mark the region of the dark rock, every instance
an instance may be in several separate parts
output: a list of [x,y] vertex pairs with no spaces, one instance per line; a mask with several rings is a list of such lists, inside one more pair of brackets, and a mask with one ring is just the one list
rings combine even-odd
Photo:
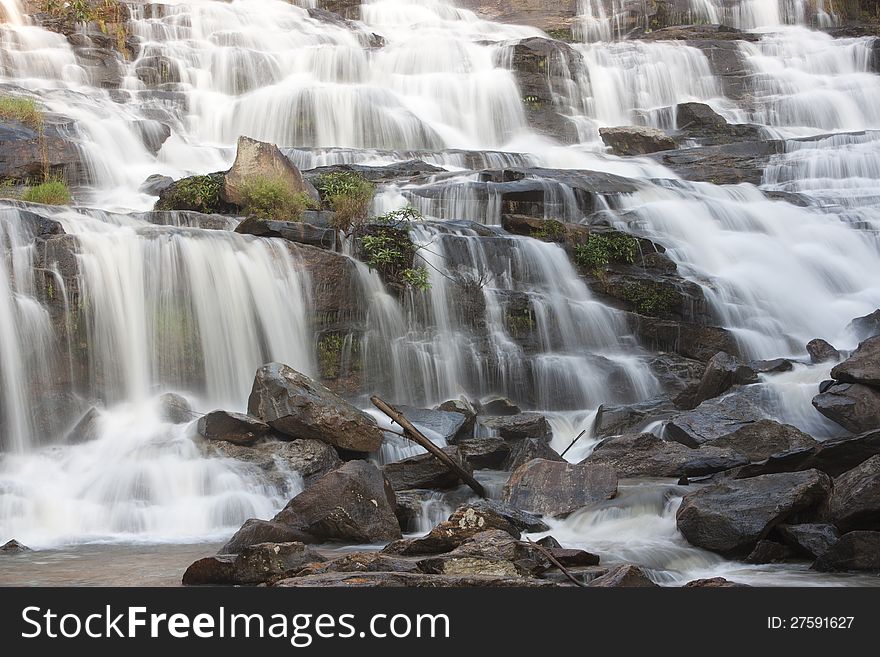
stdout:
[[541,514],[557,516],[570,514],[580,508],[615,497],[617,493],[617,475],[612,468],[602,465],[572,464],[541,459],[535,459],[519,467],[512,473],[504,489],[502,497],[504,501],[514,507]]
[[290,501],[275,517],[276,521],[292,526],[320,540],[365,543],[385,542],[399,538],[401,533],[394,511],[395,507],[395,494],[376,467],[363,461],[350,461],[328,473]]
[[92,406],[88,410],[65,436],[65,442],[68,444],[79,444],[92,441],[100,437],[100,431],[101,413],[96,407]]
[[240,207],[247,205],[242,190],[247,181],[257,177],[283,180],[289,189],[298,193],[306,193],[317,201],[321,199],[314,187],[304,179],[300,171],[279,150],[277,146],[242,136],[238,138],[236,159],[231,168],[224,176],[224,196],[226,201]]
[[869,315],[853,319],[848,328],[856,337],[859,343],[870,338],[880,335],[880,308]]
[[226,544],[221,548],[219,554],[224,555],[238,554],[249,547],[261,544],[290,543],[315,543],[314,537],[287,525],[272,520],[248,519]]
[[213,213],[209,214],[187,210],[171,210],[169,211],[153,211],[134,214],[138,218],[155,225],[202,229],[207,230],[228,231],[234,229],[239,220],[231,216]]
[[285,490],[289,480],[290,470],[295,471],[301,475],[306,486],[311,485],[325,474],[342,464],[337,452],[333,447],[323,442],[311,439],[281,440],[265,440],[249,446],[236,445],[228,442],[211,442],[208,446],[210,452],[249,463],[260,469],[263,475],[278,489]]
[[839,351],[823,339],[817,338],[812,340],[806,345],[806,349],[813,363],[819,363],[831,361],[835,361],[840,359],[840,355]]
[[693,448],[715,441],[759,420],[765,415],[759,405],[761,401],[761,392],[756,386],[752,389],[747,387],[735,389],[723,397],[704,401],[695,409],[678,415],[666,423],[666,435],[671,439]]
[[562,549],[563,547],[561,543],[556,539],[552,536],[548,535],[536,541],[537,544],[547,548],[555,548]]
[[750,367],[742,363],[736,358],[724,352],[720,352],[712,357],[707,364],[700,382],[683,403],[676,399],[676,404],[684,408],[693,409],[705,400],[715,398],[728,390],[735,385],[741,385],[754,383],[758,381],[756,372]]
[[845,534],[817,559],[813,567],[817,570],[824,571],[880,571],[880,532],[872,531],[854,531]]
[[549,441],[552,437],[552,430],[545,416],[537,413],[521,413],[517,414],[492,417],[479,416],[478,420],[481,425],[496,432],[502,438],[509,441],[514,441],[533,438]]
[[803,555],[816,559],[826,552],[839,538],[839,534],[834,525],[829,524],[809,523],[811,524],[780,525],[775,530],[782,540]]
[[623,587],[634,588],[653,588],[659,586],[648,577],[644,569],[637,565],[629,564],[624,564],[614,568],[606,574],[599,577],[589,582],[588,586],[592,587],[611,588],[619,588]]
[[219,440],[246,446],[252,444],[269,433],[270,429],[269,425],[254,417],[242,414],[219,410],[208,413],[198,420],[198,434],[209,440]]
[[708,361],[712,356],[722,351],[736,356],[738,350],[736,340],[728,330],[718,327],[700,325],[688,322],[642,316],[631,312],[628,316],[628,322],[631,330],[644,346],[654,351],[674,353],[687,358],[703,362]]
[[420,569],[427,574],[457,575],[484,575],[504,577],[530,577],[546,569],[549,564],[535,549],[521,542],[502,530],[489,530],[475,535],[450,552],[440,556],[421,559],[418,563]]
[[135,76],[148,88],[157,88],[165,84],[176,84],[181,82],[180,70],[177,63],[174,59],[159,55],[155,56],[145,57],[139,60],[135,69]]
[[834,480],[834,489],[829,501],[829,518],[841,531],[862,530],[880,530],[880,455],[872,457],[853,469],[841,475]]
[[244,220],[235,228],[235,232],[242,234],[247,234],[260,237],[281,238],[294,242],[305,244],[325,249],[334,250],[336,246],[336,232],[331,228],[325,228],[317,227],[307,223],[290,221],[267,220],[253,216]]
[[857,349],[848,359],[834,367],[830,373],[833,378],[844,383],[857,383],[872,386],[880,386],[880,336],[875,336],[862,342]]
[[519,406],[507,398],[495,398],[481,405],[480,413],[492,416],[510,416],[519,414],[522,412]]
[[25,183],[30,180],[42,179],[48,173],[66,180],[72,184],[84,181],[87,176],[87,169],[77,144],[64,135],[74,126],[72,120],[52,115],[44,115],[44,123],[41,136],[34,128],[17,122],[3,121],[0,125],[0,180]]
[[[422,454],[396,462],[387,464],[382,467],[383,474],[395,491],[414,489],[446,489],[456,487],[460,482],[458,475],[452,471],[432,454]],[[466,471],[471,472],[471,467],[456,445],[441,448],[443,452]]]
[[302,577],[332,573],[364,573],[387,572],[422,573],[419,567],[415,561],[395,557],[379,552],[353,552],[330,560],[310,564],[294,574],[295,577]]
[[[686,180],[708,182],[720,185],[748,183],[758,185],[762,183],[764,170],[772,156],[784,153],[784,141],[763,141],[761,142],[744,142],[713,146],[704,146],[656,153],[651,156]],[[717,350],[729,351],[728,349],[722,348]]]
[[543,439],[530,438],[509,443],[510,451],[507,457],[502,464],[502,469],[506,471],[512,471],[529,462],[535,459],[564,462],[564,459]]
[[747,585],[732,582],[722,577],[714,577],[716,578],[701,579],[693,580],[685,584],[683,588],[718,588],[741,587],[747,587]]
[[761,461],[775,454],[813,447],[817,445],[817,441],[807,434],[790,425],[781,424],[772,420],[760,420],[743,426],[731,433],[710,441],[707,445],[722,448],[728,448],[746,457],[751,461]]
[[178,394],[169,392],[161,395],[158,401],[160,418],[164,421],[176,424],[183,424],[191,421],[195,416],[189,403],[185,398]]
[[31,549],[13,538],[1,546],[0,547],[0,553],[9,554],[13,554],[32,551]]
[[813,398],[812,405],[822,414],[853,433],[861,433],[877,429],[880,425],[880,390],[861,384],[837,383]]
[[48,239],[54,236],[64,235],[65,233],[60,222],[22,208],[18,212],[19,225],[28,236],[32,240]]
[[139,186],[139,191],[149,195],[159,196],[164,191],[170,188],[174,183],[174,179],[170,177],[159,174],[152,174]]
[[672,405],[667,399],[655,399],[635,404],[623,406],[612,406],[600,405],[594,423],[594,436],[603,437],[625,434],[624,433],[636,434],[653,422],[668,419],[677,413]]
[[449,400],[439,405],[437,410],[448,412],[458,413],[464,416],[465,421],[454,437],[453,442],[469,439],[473,437],[476,420],[476,411],[470,403],[464,400]]
[[760,540],[750,554],[746,557],[745,562],[753,564],[764,564],[784,562],[791,560],[795,555],[794,551],[788,546],[783,544],[768,540]]
[[271,362],[258,370],[248,402],[248,413],[265,421],[275,430],[294,437],[317,439],[339,448],[362,452],[372,452],[378,449],[384,437],[382,430],[377,426],[374,419],[356,408],[328,389],[286,365]]
[[758,374],[769,374],[787,372],[793,370],[793,365],[790,360],[782,358],[777,359],[754,361],[749,361],[748,366]]
[[759,540],[764,539],[775,526],[801,514],[814,510],[825,501],[831,489],[831,482],[827,475],[814,470],[804,472],[764,475],[748,479],[727,481],[707,486],[685,495],[676,516],[678,529],[692,545],[730,556],[742,556],[751,552]]
[[698,386],[706,368],[705,363],[671,353],[662,353],[651,359],[648,365],[668,397],[673,398],[686,391],[694,389]]
[[405,405],[399,405],[395,407],[410,421],[434,440],[441,440],[451,443],[461,436],[468,418],[460,412],[450,412],[442,410],[423,409]]
[[258,584],[288,572],[298,570],[307,564],[324,561],[324,557],[303,543],[295,542],[285,543],[264,543],[248,546],[235,555],[222,555],[200,559],[189,566],[183,576],[182,583],[186,585],[221,584]]
[[285,579],[272,583],[276,587],[331,587],[362,588],[387,587],[440,588],[485,587],[544,587],[555,586],[553,583],[538,579],[515,577],[438,575],[419,574],[404,572],[368,572],[364,573],[330,573]]
[[[511,452],[511,444],[501,438],[477,438],[468,440],[461,440],[457,444],[461,454],[474,469],[503,469],[503,465],[506,459]],[[543,441],[537,441],[541,444],[546,445]]]
[[600,128],[599,133],[606,146],[608,146],[615,155],[630,156],[643,155],[663,151],[673,150],[677,148],[676,141],[659,129],[637,126]]
[[702,103],[691,102],[678,105],[676,109],[676,122],[679,130],[689,138],[694,139],[705,145],[714,145],[735,143],[747,141],[759,141],[765,138],[764,131],[760,126],[745,124],[730,124],[720,115],[707,105]]
[[584,460],[583,464],[605,465],[614,469],[620,477],[697,477],[727,470],[748,463],[748,459],[730,449],[725,449],[713,446],[705,446],[699,449],[693,449],[676,442],[668,442],[650,433],[624,435],[607,439],[597,446],[591,456]]

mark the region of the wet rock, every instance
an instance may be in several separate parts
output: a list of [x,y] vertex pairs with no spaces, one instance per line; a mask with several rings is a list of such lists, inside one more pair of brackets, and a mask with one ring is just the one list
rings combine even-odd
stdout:
[[159,196],[164,191],[170,188],[174,183],[174,179],[168,176],[157,174],[152,174],[146,178],[137,190],[148,195]]
[[166,84],[176,84],[181,82],[181,76],[178,64],[174,59],[159,55],[146,57],[139,60],[135,68],[135,76],[148,88],[154,89]]
[[775,454],[813,447],[817,445],[817,441],[807,434],[792,426],[779,423],[772,420],[759,420],[745,425],[731,433],[711,441],[707,445],[722,448],[728,448],[746,457],[753,462],[764,460]]
[[758,381],[757,374],[753,369],[736,358],[724,352],[720,352],[712,357],[706,365],[702,378],[691,394],[686,394],[676,400],[676,405],[684,408],[693,409],[705,400],[715,398],[734,386],[754,383]]
[[772,156],[784,153],[784,141],[762,141],[760,142],[744,142],[713,146],[703,146],[656,153],[651,156],[686,180],[708,182],[721,185],[747,183],[761,185],[763,173]]
[[760,540],[750,554],[746,557],[745,562],[753,564],[764,564],[785,562],[791,560],[795,555],[794,551],[788,546],[774,541],[766,540]]
[[73,184],[85,180],[87,170],[76,143],[65,136],[65,131],[74,125],[71,120],[55,115],[45,115],[41,136],[35,128],[13,121],[0,121],[0,180],[24,183],[30,180],[42,179],[46,172],[64,179]]
[[269,425],[254,417],[238,413],[217,410],[209,413],[200,418],[197,425],[199,435],[209,440],[219,440],[229,442],[238,445],[251,445],[261,438],[270,433]]
[[667,419],[677,414],[673,406],[667,399],[655,399],[635,404],[623,406],[612,406],[600,405],[594,423],[594,436],[603,437],[625,434],[624,433],[636,434],[653,422]]
[[339,448],[361,452],[372,452],[377,450],[381,444],[384,436],[374,419],[356,408],[328,389],[288,366],[277,362],[259,367],[248,402],[248,413],[263,420],[278,432],[295,437],[317,439]]
[[614,568],[606,574],[599,577],[589,582],[588,586],[592,587],[611,588],[653,588],[659,586],[652,581],[642,567],[632,564],[624,564]]
[[853,319],[848,328],[856,337],[860,342],[876,336],[880,335],[880,308],[869,315]]
[[690,139],[694,139],[705,145],[714,145],[735,143],[747,141],[758,141],[764,139],[764,131],[760,126],[745,124],[730,124],[723,117],[708,106],[702,103],[691,102],[680,104],[676,107],[676,123],[679,130]]
[[880,532],[874,531],[854,531],[845,534],[817,559],[813,567],[820,571],[880,571]]
[[300,530],[320,540],[365,543],[385,542],[400,538],[401,532],[394,511],[396,503],[394,493],[377,467],[363,461],[350,461],[321,478],[293,499],[275,516],[275,520]]
[[297,587],[306,588],[310,587],[359,588],[389,587],[426,588],[496,587],[551,587],[553,583],[538,579],[515,577],[502,577],[483,575],[433,575],[402,572],[368,572],[364,573],[330,573],[285,579],[272,583],[276,587]]
[[239,220],[235,217],[213,213],[209,214],[194,211],[182,210],[172,210],[170,211],[153,211],[134,214],[137,218],[155,225],[195,228],[206,230],[228,231],[234,229]]
[[453,442],[469,439],[473,437],[474,429],[476,421],[476,411],[470,403],[463,399],[446,401],[439,405],[437,410],[462,414],[465,419],[464,423],[460,428],[454,437]]
[[492,416],[507,416],[518,415],[522,412],[519,406],[509,399],[505,398],[496,398],[488,401],[481,405],[480,414]]
[[[452,471],[432,454],[422,454],[396,462],[387,464],[382,467],[383,474],[395,491],[414,489],[446,489],[456,487],[460,482],[458,475]],[[470,465],[457,446],[449,446],[441,449],[447,456],[468,472],[472,472]]]
[[362,573],[389,572],[418,573],[422,572],[415,561],[399,558],[378,552],[353,552],[330,560],[310,564],[294,574],[295,577],[302,577],[332,573]]
[[565,0],[551,5],[542,0],[459,0],[456,5],[473,11],[482,19],[515,25],[527,25],[536,27],[550,34],[555,38],[562,39],[557,33],[561,31],[570,33],[578,15],[577,4],[574,0]]
[[790,360],[782,358],[768,360],[750,361],[747,366],[759,374],[771,374],[792,371],[793,365]]
[[572,464],[541,459],[535,459],[521,466],[513,472],[504,488],[502,499],[512,506],[531,512],[554,516],[567,515],[580,508],[615,497],[617,493],[617,475],[613,469],[605,465]]
[[590,457],[581,462],[585,464],[603,465],[613,468],[620,477],[697,477],[727,470],[748,463],[748,459],[730,449],[725,449],[713,446],[705,446],[699,449],[693,449],[676,442],[668,442],[650,433],[624,435],[608,439],[599,444]]
[[431,574],[460,575],[486,575],[508,577],[529,577],[545,570],[549,563],[534,549],[514,538],[502,530],[489,530],[475,535],[451,551],[441,556],[422,559],[417,563],[423,572]]
[[517,469],[521,466],[535,459],[542,459],[550,461],[565,461],[544,439],[529,438],[523,440],[510,442],[509,447],[510,451],[507,457],[502,464],[502,469],[506,471],[512,471]]
[[713,442],[761,419],[764,414],[760,408],[761,394],[757,388],[737,388],[722,397],[705,401],[695,409],[678,415],[670,420],[665,426],[669,438],[690,447],[696,448],[704,444]]
[[823,339],[817,338],[806,344],[806,349],[813,363],[819,363],[831,361],[835,361],[840,359],[840,355],[839,351]]
[[324,561],[324,557],[303,543],[295,542],[286,543],[264,543],[248,546],[235,555],[221,555],[200,559],[189,566],[183,575],[182,584],[187,585],[224,584],[254,584],[261,583],[290,571],[297,570],[310,563]]
[[220,549],[219,554],[224,555],[230,555],[237,554],[249,547],[261,544],[290,543],[314,543],[315,539],[309,535],[288,525],[271,520],[248,519],[226,544]]
[[714,577],[716,578],[701,579],[693,580],[685,584],[683,588],[718,588],[741,587],[745,587],[749,586],[730,581],[722,577]]
[[630,328],[644,346],[654,351],[674,353],[687,358],[705,362],[717,353],[722,351],[736,356],[738,352],[736,341],[729,331],[719,327],[698,325],[690,322],[662,319],[630,313],[627,317]]
[[833,378],[844,383],[855,383],[873,386],[880,386],[880,335],[863,341],[855,352],[846,360],[834,367],[830,373]]
[[836,383],[828,388],[823,392],[813,398],[812,404],[820,413],[853,433],[861,433],[873,430],[880,427],[880,389],[860,384]]
[[313,185],[305,181],[300,171],[280,151],[277,146],[242,136],[238,138],[236,159],[231,168],[224,176],[224,194],[226,201],[240,207],[246,205],[242,190],[247,181],[257,177],[283,180],[287,187],[295,192],[306,193],[317,201],[321,200]]
[[616,155],[627,156],[643,155],[663,151],[673,150],[677,148],[676,141],[659,129],[637,126],[600,128],[599,133],[606,146]]
[[50,218],[28,210],[20,209],[18,213],[19,221],[19,225],[31,240],[37,240],[48,239],[52,237],[66,234],[60,222]]
[[65,442],[68,444],[79,444],[92,441],[100,437],[100,431],[101,413],[96,407],[92,406],[86,412],[74,426],[65,436]]
[[242,221],[235,229],[235,233],[246,234],[262,237],[282,238],[290,241],[309,245],[325,249],[334,250],[336,246],[336,232],[331,228],[324,228],[301,222],[267,220],[255,217],[250,217]]
[[161,395],[158,399],[160,420],[176,424],[183,424],[188,422],[196,417],[189,403],[185,398],[178,394],[169,392]]
[[[473,469],[502,469],[505,461],[511,452],[511,444],[501,438],[477,438],[468,440],[462,440],[457,443],[461,454]],[[544,445],[543,441],[539,441]]]
[[814,470],[803,472],[765,475],[742,480],[725,481],[705,487],[685,495],[676,516],[678,529],[691,544],[728,556],[742,556],[750,553],[760,539],[764,539],[775,526],[795,517],[808,514],[825,502],[831,489],[831,482],[827,475]]
[[1,546],[0,547],[0,553],[9,554],[13,554],[27,552],[31,551],[31,549],[13,538]]
[[808,523],[793,525],[779,525],[775,531],[784,542],[803,555],[816,559],[826,552],[838,540],[840,535],[834,525],[818,523]]
[[468,417],[459,412],[452,412],[441,410],[423,409],[405,405],[395,406],[403,415],[431,438],[435,440],[441,440],[451,443],[461,436],[463,431],[466,435],[465,425]]
[[504,214],[502,218],[502,228],[512,234],[528,236],[550,242],[563,243],[569,245],[583,244],[588,241],[591,230],[589,226],[580,224],[566,223],[555,220],[548,220],[526,215]]
[[705,363],[672,353],[662,353],[651,359],[648,365],[668,397],[674,398],[687,390],[695,389],[699,385],[706,367]]
[[516,414],[493,417],[480,416],[478,420],[481,425],[496,432],[502,438],[509,441],[514,441],[532,438],[549,441],[552,436],[552,430],[545,416],[537,413],[520,413]]
[[841,531],[862,530],[880,530],[880,455],[872,457],[853,469],[841,475],[834,480],[834,489],[829,501],[829,518]]
[[269,439],[247,446],[237,445],[227,442],[212,442],[207,445],[209,452],[249,463],[261,470],[263,475],[278,489],[288,492],[299,492],[298,488],[294,491],[287,491],[291,471],[295,471],[302,476],[305,486],[309,486],[330,471],[338,467],[342,462],[336,450],[331,446],[321,441],[310,439],[287,440],[283,441]]

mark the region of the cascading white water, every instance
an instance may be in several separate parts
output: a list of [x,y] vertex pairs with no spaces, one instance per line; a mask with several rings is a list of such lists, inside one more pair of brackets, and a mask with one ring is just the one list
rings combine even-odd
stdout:
[[19,0],[0,0],[0,17],[6,22],[15,26],[20,26],[25,24],[25,18]]

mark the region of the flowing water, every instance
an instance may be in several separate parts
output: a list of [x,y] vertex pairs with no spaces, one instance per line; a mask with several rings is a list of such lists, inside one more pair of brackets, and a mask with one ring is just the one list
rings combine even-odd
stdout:
[[[559,245],[510,235],[501,228],[503,182],[480,171],[540,167],[599,171],[634,180],[634,191],[593,198],[589,209],[566,181],[527,174],[523,183],[542,190],[545,217],[585,223],[597,217],[662,244],[683,275],[703,289],[712,321],[732,330],[747,357],[805,357],[804,343],[819,336],[846,350],[857,346],[847,322],[880,307],[880,78],[872,70],[872,38],[834,39],[812,28],[836,25],[832,2],[690,0],[680,20],[754,30],[760,37],[737,45],[746,73],[747,93],[732,98],[703,49],[682,43],[620,38],[651,26],[651,16],[617,0],[581,0],[569,61],[553,61],[555,108],[575,127],[579,143],[561,144],[531,129],[512,67],[513,43],[542,33],[534,28],[488,22],[446,0],[373,0],[360,6],[360,22],[325,22],[302,6],[278,0],[191,1],[132,5],[128,31],[141,42],[137,56],[121,62],[118,88],[109,89],[63,36],[38,27],[14,0],[0,1],[0,89],[39,100],[83,159],[81,207],[53,209],[0,200],[0,542],[14,537],[34,547],[62,549],[22,558],[64,564],[70,545],[113,543],[119,555],[141,554],[130,544],[222,541],[247,517],[269,517],[303,484],[294,471],[282,491],[245,463],[205,455],[194,439],[194,423],[171,424],[158,401],[166,391],[184,394],[196,411],[243,410],[255,369],[276,359],[312,375],[318,372],[311,278],[301,252],[280,242],[233,234],[234,219],[207,228],[181,213],[158,218],[143,213],[156,199],[139,188],[149,174],[179,176],[223,170],[232,163],[239,134],[274,142],[302,169],[341,163],[380,165],[416,159],[444,168],[444,173],[380,187],[373,208],[377,214],[411,203],[427,217],[412,230],[432,286],[397,298],[365,264],[352,264],[364,306],[363,385],[353,400],[376,392],[396,402],[428,406],[452,398],[502,395],[547,413],[559,453],[585,428],[588,432],[565,457],[574,463],[588,456],[598,440],[589,431],[600,404],[626,404],[655,398],[661,390],[623,314],[594,297]],[[744,567],[688,546],[675,529],[674,512],[684,490],[661,482],[631,482],[616,501],[552,524],[553,536],[599,553],[605,560],[642,562],[662,584],[716,574],[762,583],[866,583],[864,578],[818,576],[794,569]],[[676,130],[675,104],[704,101],[731,122],[752,122],[785,144],[766,169],[761,187],[686,182],[651,158],[620,159],[605,153],[598,129],[633,124]],[[811,409],[810,398],[830,367],[800,365],[787,374],[763,377],[775,416],[823,438],[840,431]],[[43,247],[32,210],[59,223],[67,249]],[[66,437],[71,425],[92,406],[97,417],[94,440],[72,445]],[[424,532],[450,510],[450,501],[441,495],[426,502],[416,528]],[[390,435],[376,461],[391,462],[420,451]],[[764,190],[797,195],[798,204],[768,198]],[[156,150],[163,123],[171,134]]]

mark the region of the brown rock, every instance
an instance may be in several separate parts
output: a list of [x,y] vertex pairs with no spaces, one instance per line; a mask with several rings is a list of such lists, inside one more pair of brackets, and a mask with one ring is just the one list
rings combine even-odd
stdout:
[[515,507],[532,512],[550,515],[567,515],[582,507],[615,497],[617,493],[617,474],[612,468],[602,465],[575,464],[536,459],[525,464],[512,473],[504,489],[502,499]]

